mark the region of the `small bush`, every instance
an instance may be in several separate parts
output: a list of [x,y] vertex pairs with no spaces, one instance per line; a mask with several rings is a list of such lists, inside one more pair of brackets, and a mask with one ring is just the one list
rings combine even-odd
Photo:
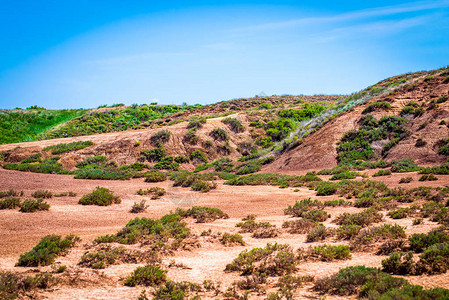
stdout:
[[229,246],[240,245],[244,246],[245,244],[245,243],[242,236],[239,234],[235,234],[223,233],[220,240],[223,245],[229,247]]
[[196,219],[197,223],[203,223],[210,222],[214,221],[218,219],[225,219],[229,218],[229,216],[218,208],[205,207],[199,206],[195,206],[186,210],[179,208],[176,209],[175,213],[183,218],[191,217],[195,219]]
[[358,225],[363,227],[366,226],[371,225],[369,224],[380,222],[382,219],[382,215],[373,208],[368,208],[359,213],[350,214],[348,213],[344,213],[336,218],[337,224],[342,225],[351,225],[353,224]]
[[293,273],[296,269],[296,262],[295,255],[289,246],[285,244],[276,244],[268,244],[263,248],[256,248],[249,250],[245,250],[239,254],[237,258],[234,259],[232,263],[227,265],[225,271],[234,272],[239,272],[243,275],[249,275],[257,273],[264,273],[269,276],[276,276]]
[[325,244],[320,246],[310,247],[303,255],[304,258],[312,260],[318,260],[327,262],[335,260],[344,260],[351,259],[351,255],[350,251],[349,246],[345,245],[331,245]]
[[390,211],[386,214],[393,219],[402,219],[407,217],[410,211],[410,209],[406,208],[398,208],[398,209],[391,211]]
[[157,162],[163,158],[164,156],[165,158],[165,149],[159,145],[157,148],[151,149],[142,150],[140,154],[144,157],[143,158],[150,162]]
[[7,209],[13,209],[17,208],[21,206],[20,198],[4,198],[6,199],[0,200],[0,210]]
[[288,228],[288,232],[292,234],[303,234],[307,233],[310,229],[316,227],[317,225],[316,223],[310,220],[306,219],[298,219],[300,220],[289,221],[285,221],[282,226],[284,228]]
[[142,267],[137,267],[134,271],[130,276],[126,278],[124,284],[132,287],[137,285],[152,286],[158,286],[166,282],[167,279],[166,276],[167,271],[162,269],[157,266],[146,266]]
[[168,130],[160,130],[151,136],[150,140],[156,145],[162,144],[168,142],[169,139],[171,135],[171,132]]
[[214,140],[225,141],[229,140],[229,137],[226,131],[220,128],[214,128],[210,133],[210,135]]
[[202,117],[192,117],[191,119],[190,117],[187,127],[189,129],[193,128],[195,129],[199,129],[203,127],[203,123],[204,125],[206,122],[206,118]]
[[146,205],[146,200],[143,200],[138,203],[139,202],[134,202],[134,203],[130,211],[132,213],[141,213],[146,211],[146,209],[150,206]]
[[409,237],[410,249],[416,252],[421,252],[433,245],[441,243],[449,242],[449,235],[442,231],[435,229],[437,230],[433,230],[426,234],[425,233],[415,234]]
[[336,193],[338,189],[336,184],[332,183],[325,182],[323,183],[318,185],[315,189],[317,192],[317,196],[325,196],[332,195]]
[[386,259],[382,260],[382,271],[393,274],[401,275],[412,274],[414,273],[415,265],[413,259],[413,252],[394,252]]
[[228,125],[232,131],[236,132],[237,133],[243,132],[245,131],[245,127],[242,125],[241,121],[235,118],[232,118],[228,117],[228,118],[221,119],[223,123]]
[[409,183],[413,181],[413,178],[411,177],[402,177],[399,182],[401,184],[405,183]]
[[121,200],[119,196],[115,196],[112,191],[106,188],[100,187],[96,187],[96,189],[92,192],[81,197],[78,203],[84,205],[89,205],[108,206],[114,204],[120,204]]
[[354,224],[348,224],[346,225],[340,225],[337,230],[337,237],[340,239],[349,240],[355,238],[359,233],[362,228],[362,226]]
[[176,156],[174,160],[176,160],[174,161],[180,164],[185,163],[191,162],[190,161],[189,157],[188,157],[184,155],[178,155],[180,156]]
[[52,198],[53,196],[53,194],[49,191],[45,190],[37,190],[31,194],[32,197],[37,198],[41,198],[45,199],[48,198]]
[[419,179],[419,181],[434,181],[438,180],[438,178],[432,174],[423,174]]
[[205,193],[211,191],[209,190],[214,189],[216,188],[216,184],[213,182],[209,182],[201,180],[197,180],[191,185],[191,189],[194,191],[200,191]]
[[145,174],[145,182],[162,182],[166,180],[167,180],[167,173],[157,170],[153,170]]
[[32,250],[21,255],[16,265],[16,266],[31,267],[45,266],[53,263],[57,256],[62,254],[75,245],[76,242],[80,241],[79,237],[73,235],[69,235],[62,239],[60,235],[56,235],[48,235],[42,238],[41,240]]
[[24,194],[24,192],[22,191],[16,191],[12,189],[11,189],[7,191],[0,191],[0,198],[11,197],[23,196]]
[[362,114],[366,114],[374,111],[381,110],[389,110],[391,109],[391,105],[387,102],[380,101],[369,104],[363,111]]
[[49,203],[43,202],[43,199],[36,199],[38,200],[30,199],[25,199],[20,205],[20,212],[28,213],[32,213],[38,211],[48,211],[50,207]]
[[308,231],[306,241],[309,242],[315,242],[319,241],[324,240],[328,237],[333,235],[334,233],[332,229],[327,228],[322,224],[318,224],[317,226],[312,228]]
[[206,154],[200,150],[194,150],[190,155],[190,160],[192,161],[197,160],[203,163],[207,163],[208,161]]
[[385,176],[390,175],[392,174],[391,170],[381,170],[377,171],[377,172],[373,174],[373,177],[381,176]]

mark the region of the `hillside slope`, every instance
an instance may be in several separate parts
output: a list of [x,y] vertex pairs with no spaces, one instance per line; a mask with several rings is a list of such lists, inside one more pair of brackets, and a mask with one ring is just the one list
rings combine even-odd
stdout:
[[[376,158],[390,161],[405,158],[413,158],[415,162],[421,165],[439,164],[447,160],[447,156],[438,154],[440,147],[444,145],[444,140],[449,137],[449,129],[446,125],[449,117],[449,104],[447,100],[449,93],[449,70],[445,69],[435,71],[406,74],[387,79],[366,90],[371,91],[380,87],[382,91],[364,104],[356,107],[330,121],[319,130],[305,138],[302,144],[281,154],[275,161],[264,168],[263,172],[275,172],[288,173],[307,170],[316,170],[335,167],[338,163],[337,156],[337,148],[343,136],[351,130],[356,130],[360,128],[360,122],[366,108],[374,103],[388,103],[390,108],[386,110],[378,109],[370,113],[378,120],[385,116],[400,116],[407,120],[404,126],[410,133],[396,145],[385,155],[377,153]],[[374,151],[382,148],[387,143],[386,139],[370,143]],[[400,82],[400,84],[391,85],[391,81]],[[413,113],[416,109],[420,113]],[[411,113],[406,113],[409,108]]]

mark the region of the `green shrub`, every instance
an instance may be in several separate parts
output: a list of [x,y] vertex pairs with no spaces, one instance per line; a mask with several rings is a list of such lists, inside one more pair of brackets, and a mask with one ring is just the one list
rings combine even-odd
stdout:
[[81,239],[78,237],[73,235],[69,235],[62,239],[60,235],[56,235],[48,235],[42,238],[41,240],[32,250],[21,255],[16,265],[16,266],[31,267],[45,266],[53,263],[56,257],[64,253],[69,249],[75,245]]
[[241,121],[235,118],[232,118],[228,117],[223,119],[222,118],[222,122],[230,127],[231,130],[237,133],[243,132],[245,131],[245,127],[242,125]]
[[234,272],[239,272],[243,275],[249,275],[257,273],[264,273],[269,276],[277,276],[291,273],[295,271],[297,262],[294,254],[289,245],[276,243],[274,244],[268,244],[263,248],[256,248],[249,250],[245,250],[239,254],[237,258],[234,259],[232,263],[227,265],[225,271]]
[[318,246],[310,247],[302,256],[307,259],[325,261],[327,262],[335,260],[344,260],[351,259],[351,255],[350,251],[349,246],[345,245],[331,245],[326,244]]
[[24,192],[22,191],[16,191],[12,189],[7,190],[9,191],[0,191],[0,198],[10,197],[23,196],[24,194]]
[[0,200],[0,210],[7,209],[14,209],[21,206],[20,198],[15,198],[9,197],[11,198],[6,198],[2,200]]
[[378,211],[373,208],[368,208],[359,213],[354,213],[352,214],[348,213],[344,213],[336,218],[337,224],[342,225],[358,225],[363,227],[366,226],[370,225],[370,224],[379,222],[382,220],[382,216]]
[[421,168],[414,163],[413,159],[407,158],[406,158],[393,162],[393,164],[391,168],[391,171],[397,173],[406,172],[410,172],[419,171],[420,169]]
[[190,118],[187,127],[188,129],[192,128],[197,129],[199,129],[203,127],[203,123],[204,125],[206,122],[206,118],[202,117],[198,117],[197,116]]
[[152,167],[155,169],[161,170],[163,169],[168,170],[172,170],[176,171],[179,170],[179,163],[175,162],[173,158],[174,157],[168,156],[160,159],[158,163],[157,163]]
[[37,198],[41,198],[45,199],[48,198],[52,198],[53,196],[53,194],[49,191],[45,190],[37,190],[31,194],[32,197]]
[[80,179],[103,180],[125,180],[129,179],[134,176],[133,172],[129,172],[129,171],[112,168],[111,169],[107,168],[103,168],[89,168],[76,170],[74,178],[76,179]]
[[43,151],[51,151],[52,155],[56,155],[73,151],[79,150],[93,145],[94,143],[90,141],[79,141],[70,143],[66,144],[63,144],[63,143],[47,147],[44,148]]
[[229,137],[226,131],[220,128],[214,128],[210,133],[210,135],[214,140],[225,141],[229,140]]
[[429,247],[436,244],[449,242],[449,235],[444,232],[437,229],[435,229],[426,234],[425,233],[415,234],[409,237],[410,249],[416,252],[421,252],[428,248]]
[[328,228],[327,228],[322,224],[318,224],[318,225],[310,229],[307,234],[306,241],[307,242],[315,242],[319,241],[324,240],[328,237],[333,235],[334,231]]
[[414,274],[415,265],[413,259],[413,252],[394,252],[386,259],[382,260],[382,271],[393,274],[403,275],[410,274]]
[[381,170],[377,171],[377,172],[373,174],[373,177],[381,176],[385,176],[390,175],[392,174],[391,170]]
[[132,213],[141,213],[146,211],[146,209],[150,206],[146,205],[146,200],[142,200],[138,203],[139,202],[134,202],[134,203],[130,211]]
[[362,228],[362,226],[354,224],[348,224],[346,225],[340,225],[337,229],[337,237],[340,239],[349,240],[355,238],[359,233]]
[[168,142],[169,139],[171,135],[171,132],[168,130],[161,130],[152,135],[150,139],[153,144],[157,145],[162,144]]
[[292,206],[289,205],[288,208],[284,209],[284,214],[286,215],[290,215],[294,217],[302,217],[308,212],[314,208],[321,208],[323,207],[323,203],[318,200],[313,200],[310,198],[306,198],[308,199],[303,199],[299,201],[295,201],[295,204]]
[[106,188],[100,187],[96,187],[96,189],[90,193],[88,194],[83,195],[80,199],[78,203],[84,205],[91,205],[106,206],[114,204],[120,204],[121,200],[119,196],[117,196],[113,195],[113,191],[110,190]]
[[292,234],[303,234],[307,233],[310,229],[316,227],[317,225],[316,223],[308,219],[298,219],[300,220],[286,221],[284,222],[282,226],[284,228],[288,228],[288,232]]
[[216,188],[216,184],[213,182],[209,182],[201,180],[197,180],[191,185],[191,189],[194,191],[200,191],[205,193],[211,191],[209,190],[214,189]]
[[329,180],[337,180],[348,179],[352,179],[356,178],[357,172],[353,172],[347,171],[346,172],[338,173],[333,175]]
[[336,184],[328,182],[323,182],[323,183],[318,185],[315,189],[317,192],[317,196],[325,196],[332,195],[336,193],[338,188]]
[[362,249],[366,246],[371,246],[375,242],[388,240],[401,239],[405,238],[406,236],[404,228],[397,224],[392,225],[388,224],[384,224],[377,227],[371,227],[360,230],[358,234],[351,241],[351,249]]
[[324,202],[323,205],[326,206],[332,207],[343,206],[351,206],[352,204],[352,202],[348,201],[343,200],[345,199],[338,199],[336,200],[329,200]]
[[151,170],[151,171],[145,174],[145,182],[162,182],[166,180],[167,180],[167,173],[159,171],[160,170]]
[[408,282],[404,279],[400,278],[396,278],[382,272],[376,268],[368,268],[364,266],[355,266],[353,267],[349,267],[342,269],[334,275],[320,279],[315,282],[314,289],[323,293],[335,294],[341,296],[348,296],[357,294],[361,297],[369,295],[373,293],[378,293],[382,294],[394,288],[400,288]]
[[179,208],[176,209],[175,213],[178,215],[183,218],[191,217],[195,219],[196,219],[197,223],[203,223],[210,222],[214,221],[218,219],[225,219],[229,218],[229,216],[218,208],[207,207],[197,206],[193,206],[193,207],[186,210]]
[[[183,281],[182,282],[166,281],[164,285],[160,285],[153,293],[154,298],[152,299],[159,300],[167,300],[165,299],[178,300],[185,299],[188,292],[197,292],[201,291],[201,287],[194,283]],[[200,299],[195,296],[191,299]]]
[[167,279],[166,276],[167,271],[162,269],[158,266],[146,266],[142,267],[137,267],[134,271],[130,276],[126,278],[124,284],[132,287],[137,285],[152,286],[158,286],[166,282]]
[[399,182],[400,184],[405,183],[409,183],[414,180],[413,179],[412,177],[411,177],[402,177]]
[[130,220],[127,225],[116,234],[112,235],[101,236],[95,239],[95,243],[108,243],[115,242],[123,244],[134,244],[138,242],[143,242],[148,245],[151,245],[153,250],[164,249],[177,249],[185,238],[189,236],[190,232],[185,223],[181,221],[181,217],[177,214],[164,215],[160,220],[155,220],[148,218],[137,218]]
[[426,174],[422,175],[419,179],[419,181],[434,181],[438,180],[438,178],[432,174]]
[[393,219],[402,219],[407,217],[410,211],[410,209],[408,208],[398,208],[398,209],[391,211],[390,211],[386,214]]
[[28,213],[32,213],[38,211],[48,211],[50,207],[49,203],[43,202],[43,199],[36,199],[38,200],[30,199],[25,199],[20,205],[20,212]]
[[103,269],[118,262],[122,257],[127,256],[132,256],[127,253],[125,247],[117,247],[113,248],[109,246],[107,246],[101,249],[96,252],[91,252],[83,254],[79,263],[80,265],[94,269]]
[[446,243],[441,243],[430,246],[419,256],[419,260],[416,265],[416,273],[419,274],[426,273],[431,275],[434,274],[439,274],[446,273],[449,268],[449,242],[444,242]]
[[152,162],[157,162],[163,158],[164,156],[165,158],[165,150],[162,146],[158,146],[157,148],[143,150],[142,149],[141,154],[147,161]]
[[362,114],[366,114],[374,111],[383,110],[389,110],[391,109],[391,105],[387,102],[379,101],[378,102],[374,102],[370,104],[363,110]]
[[93,167],[91,166],[104,167],[109,166],[108,159],[104,156],[90,156],[92,157],[87,157],[85,158],[81,161],[76,164],[76,167],[78,168]]
[[208,161],[206,154],[200,150],[194,150],[190,155],[190,159],[191,161],[195,160],[199,160],[200,162],[207,163]]
[[244,246],[245,244],[245,243],[242,236],[239,234],[235,234],[223,233],[220,240],[223,245],[228,247],[229,246],[239,245]]
[[174,160],[176,160],[174,161],[180,164],[185,163],[191,162],[190,161],[189,157],[188,157],[184,155],[178,155],[180,156],[176,156]]

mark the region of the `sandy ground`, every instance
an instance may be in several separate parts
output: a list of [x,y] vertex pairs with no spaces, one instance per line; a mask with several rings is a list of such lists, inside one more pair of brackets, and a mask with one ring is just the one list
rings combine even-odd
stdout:
[[[134,270],[137,265],[133,264],[114,265],[99,271],[78,267],[78,263],[87,246],[96,236],[115,233],[131,219],[137,216],[157,218],[180,206],[185,207],[196,205],[216,207],[229,214],[230,218],[202,224],[187,220],[193,233],[199,234],[204,230],[211,229],[213,233],[224,232],[235,233],[239,231],[234,225],[248,214],[256,214],[258,221],[267,221],[281,228],[282,223],[291,217],[283,215],[283,209],[298,200],[310,197],[324,200],[337,199],[338,196],[316,197],[315,192],[306,188],[301,188],[296,192],[291,188],[282,189],[271,186],[227,186],[219,182],[217,189],[205,194],[193,192],[186,188],[172,187],[171,180],[160,183],[145,183],[142,178],[123,181],[77,180],[69,175],[58,175],[27,173],[0,169],[0,191],[9,189],[24,190],[26,198],[37,189],[49,190],[55,193],[73,191],[77,193],[76,197],[54,197],[46,201],[52,206],[49,211],[28,214],[12,210],[0,210],[0,268],[4,270],[29,271],[29,268],[18,268],[14,266],[20,254],[29,250],[45,235],[54,233],[64,235],[73,233],[82,237],[82,243],[65,256],[57,259],[56,263],[67,265],[70,272],[82,272],[81,277],[87,277],[84,283],[76,285],[61,285],[40,295],[45,299],[124,299],[137,298],[143,287],[131,288],[123,286],[123,279]],[[224,269],[242,250],[265,246],[267,242],[288,243],[295,249],[301,247],[305,248],[318,243],[305,243],[306,235],[288,234],[284,229],[277,238],[255,239],[248,233],[242,234],[247,246],[224,247],[220,242],[203,243],[201,247],[189,251],[183,250],[163,259],[166,264],[172,260],[189,268],[170,268],[168,274],[169,279],[179,281],[184,280],[200,283],[205,279],[221,282],[223,291],[241,276],[236,273],[224,273]],[[352,260],[329,262],[304,262],[299,264],[297,275],[313,275],[317,278],[333,274],[341,268],[353,265],[381,266],[381,260],[386,257],[364,252],[352,253]],[[109,188],[122,198],[122,204],[107,207],[83,206],[76,203],[82,195],[92,191],[97,186]],[[449,183],[449,176],[440,176],[438,181],[426,183],[419,182],[417,173],[397,174],[370,179],[382,180],[392,186],[398,185],[399,179],[405,176],[411,176],[415,178],[410,184],[400,185],[408,188],[419,185],[444,186]],[[439,286],[449,287],[449,274],[429,276],[410,276],[405,278],[416,284],[420,284],[427,288]],[[412,219],[393,220],[386,217],[384,222],[397,223],[406,227],[407,234],[427,232],[439,225],[425,219],[423,224],[412,226]],[[138,189],[159,186],[167,189],[167,195],[157,201],[135,194]],[[325,226],[337,226],[331,221],[342,212],[355,212],[361,210],[353,207],[330,207],[325,209],[331,214],[332,218],[325,222]],[[146,212],[137,215],[129,213],[132,203],[146,198],[150,206]],[[313,298],[319,296],[309,290],[310,284],[299,291],[298,299]],[[345,243],[331,238],[327,243]],[[42,267],[40,271],[51,270],[51,267]],[[254,295],[253,298],[263,298],[267,295]]]

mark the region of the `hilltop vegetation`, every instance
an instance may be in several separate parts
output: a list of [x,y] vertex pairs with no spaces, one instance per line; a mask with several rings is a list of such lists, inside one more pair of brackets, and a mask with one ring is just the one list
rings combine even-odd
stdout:
[[16,143],[19,142],[30,141],[38,139],[47,131],[60,124],[68,121],[84,114],[87,110],[82,109],[74,110],[50,110],[30,108],[26,110],[16,110],[10,111],[6,110],[2,110],[0,114],[0,144]]

